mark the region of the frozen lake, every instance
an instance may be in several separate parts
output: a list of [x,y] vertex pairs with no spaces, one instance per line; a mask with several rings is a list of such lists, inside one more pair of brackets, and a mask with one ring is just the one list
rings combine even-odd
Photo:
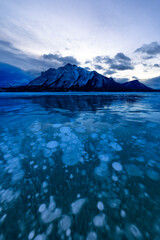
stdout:
[[57,240],[101,240],[105,239],[114,240],[140,240],[144,239],[159,240],[160,236],[160,93],[55,93],[0,93],[0,240],[14,240],[18,239],[27,240]]

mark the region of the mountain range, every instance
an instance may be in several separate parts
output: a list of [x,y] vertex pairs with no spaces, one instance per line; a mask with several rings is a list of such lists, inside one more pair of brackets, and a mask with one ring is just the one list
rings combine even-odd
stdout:
[[57,69],[51,68],[46,71],[42,72],[40,76],[26,83],[25,86],[15,84],[7,86],[1,86],[1,91],[31,91],[35,92],[48,91],[54,92],[55,91],[97,91],[116,92],[129,91],[146,92],[157,91],[141,83],[137,80],[132,81],[128,82],[122,84],[117,82],[112,78],[106,77],[100,74],[95,71],[88,71],[85,69],[68,63],[64,66]]

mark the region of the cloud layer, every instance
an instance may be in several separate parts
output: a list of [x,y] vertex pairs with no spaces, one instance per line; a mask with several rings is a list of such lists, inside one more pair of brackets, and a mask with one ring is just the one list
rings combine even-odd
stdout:
[[[93,59],[96,63],[99,63],[108,64],[109,70],[121,71],[128,70],[133,70],[134,68],[133,64],[130,58],[125,55],[124,53],[120,52],[121,53],[117,53],[113,58],[111,58],[108,56],[98,56]],[[97,66],[96,64],[95,66]]]
[[135,50],[135,52],[140,53],[146,54],[151,56],[147,56],[149,57],[152,57],[157,55],[160,54],[160,44],[157,42],[153,42],[149,44],[145,44],[143,45],[139,48]]

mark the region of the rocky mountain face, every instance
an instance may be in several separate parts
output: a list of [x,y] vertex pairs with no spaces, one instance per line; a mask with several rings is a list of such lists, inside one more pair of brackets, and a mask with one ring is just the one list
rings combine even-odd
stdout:
[[32,89],[46,90],[61,91],[75,90],[76,91],[92,91],[96,90],[101,91],[118,91],[122,89],[122,87],[120,83],[115,82],[112,78],[108,78],[100,74],[95,71],[88,71],[82,68],[75,65],[68,64],[63,67],[56,69],[51,68],[45,72],[42,72],[40,76],[32,81],[30,82],[28,86]]

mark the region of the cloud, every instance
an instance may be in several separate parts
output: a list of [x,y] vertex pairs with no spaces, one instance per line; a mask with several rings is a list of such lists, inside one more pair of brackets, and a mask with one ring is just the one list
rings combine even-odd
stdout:
[[59,54],[53,54],[49,53],[51,54],[45,54],[41,57],[44,59],[48,61],[56,61],[63,65],[69,63],[74,65],[78,65],[81,63],[79,62],[78,61],[78,60],[72,56],[67,56],[63,57]]
[[86,64],[91,64],[91,61],[90,60],[86,60],[85,63]]
[[119,53],[118,53],[113,57],[115,58],[111,58],[108,56],[97,56],[92,60],[95,61],[97,63],[104,63],[109,65],[109,69],[112,70],[124,71],[125,70],[133,70],[134,68],[133,64],[132,63],[130,58],[123,53],[121,52]]
[[71,56],[67,56],[63,57],[59,54],[51,54],[40,56],[35,56],[27,54],[16,48],[10,42],[6,41],[0,40],[0,62],[9,63],[7,64],[13,65],[25,70],[30,70],[40,72],[48,69],[49,68],[57,68],[66,64],[69,63],[78,65],[79,63],[75,58]]
[[[20,68],[25,70],[34,69],[38,71],[41,71],[53,66],[53,64],[49,62],[45,61],[39,57],[34,57],[36,56],[29,55],[16,48],[12,45],[12,43],[6,41],[0,40],[0,62],[3,62],[8,64],[13,65]],[[57,66],[58,68],[58,64],[54,64]]]
[[103,70],[104,68],[100,65],[94,65],[95,69],[98,70]]
[[145,60],[149,60],[155,58],[152,56],[143,56],[142,58]]
[[118,70],[121,71],[128,70],[132,70],[135,68],[130,64],[126,63],[120,64],[114,64],[114,63],[110,65],[110,69]]
[[122,53],[118,53],[115,55],[115,59],[117,59],[121,61],[122,60],[127,61],[131,61],[131,59]]
[[113,61],[112,60],[109,56],[97,56],[92,60],[95,61],[97,63],[104,63],[109,64]]
[[102,74],[107,75],[111,75],[117,72],[113,70],[108,70],[106,71]]
[[136,76],[132,76],[133,81],[134,80],[138,80],[138,79]]
[[160,68],[160,64],[154,64],[153,67]]
[[83,68],[88,71],[92,70],[88,67]]
[[139,48],[135,50],[135,52],[140,53],[141,53],[153,56],[160,54],[160,44],[157,42],[153,42],[149,44],[145,44],[143,45]]

